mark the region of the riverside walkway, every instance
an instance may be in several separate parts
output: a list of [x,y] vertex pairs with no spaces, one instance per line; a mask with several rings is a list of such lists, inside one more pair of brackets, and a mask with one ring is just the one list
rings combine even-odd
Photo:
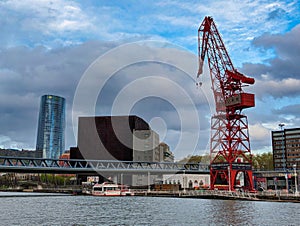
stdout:
[[293,194],[289,194],[285,191],[279,191],[281,190],[275,191],[271,190],[271,191],[256,192],[236,191],[231,191],[209,190],[203,190],[169,191],[151,191],[147,190],[141,191],[134,191],[136,195],[147,196],[155,196],[174,197],[191,198],[214,199],[222,199],[237,200],[260,201],[281,201],[296,202],[300,202],[300,196]]

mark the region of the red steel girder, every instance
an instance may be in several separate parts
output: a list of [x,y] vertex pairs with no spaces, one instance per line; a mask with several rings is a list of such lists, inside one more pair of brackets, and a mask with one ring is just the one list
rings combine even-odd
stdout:
[[[245,108],[254,107],[254,95],[246,93],[242,89],[245,85],[254,84],[254,79],[245,76],[237,71],[234,67],[222,39],[214,22],[211,17],[205,17],[198,30],[199,71],[198,76],[202,73],[202,67],[206,55],[208,63],[216,107],[216,114],[212,117],[211,124],[211,137],[210,148],[211,166],[219,166],[224,163],[228,168],[211,167],[210,173],[211,177],[211,188],[215,189],[220,180],[224,189],[233,190],[236,183],[235,181],[237,176],[241,171],[244,175],[245,181],[245,187],[250,190],[253,190],[252,171],[251,167],[252,163],[247,117],[240,112]],[[247,168],[237,168],[238,164],[247,164]]]

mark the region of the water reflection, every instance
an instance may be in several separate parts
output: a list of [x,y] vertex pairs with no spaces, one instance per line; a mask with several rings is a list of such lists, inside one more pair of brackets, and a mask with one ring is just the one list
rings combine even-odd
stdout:
[[212,215],[213,221],[212,223],[219,224],[223,224],[225,223],[231,225],[241,225],[246,223],[250,223],[253,221],[253,217],[254,217],[252,213],[255,212],[255,206],[254,202],[241,201],[227,200],[211,200],[213,203],[214,207],[214,211],[212,211]]

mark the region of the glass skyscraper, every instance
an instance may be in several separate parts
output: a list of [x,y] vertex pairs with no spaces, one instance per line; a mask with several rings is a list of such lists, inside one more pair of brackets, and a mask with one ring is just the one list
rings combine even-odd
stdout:
[[43,95],[41,98],[39,115],[38,128],[37,141],[36,150],[39,156],[43,158],[58,158],[64,152],[65,146],[65,138],[64,134],[65,128],[65,99],[62,97],[51,95]]

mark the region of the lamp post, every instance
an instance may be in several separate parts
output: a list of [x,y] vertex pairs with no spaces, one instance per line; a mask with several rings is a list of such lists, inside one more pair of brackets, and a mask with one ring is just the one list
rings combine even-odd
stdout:
[[228,167],[228,179],[229,191],[231,191],[231,178],[230,165]]
[[294,171],[295,185],[295,196],[298,196],[298,192],[297,177],[297,170],[296,172],[297,168],[297,165],[295,164],[293,165]]
[[150,185],[151,187],[150,182],[150,171],[148,171],[148,192],[152,191],[151,190],[151,188]]
[[285,125],[284,123],[280,123],[278,126],[280,127],[282,134],[282,164],[283,170],[285,173],[286,187],[287,192],[288,190],[288,176],[286,170],[286,160],[285,155],[284,140],[284,132],[283,128]]
[[184,188],[183,192],[186,193],[186,185],[185,174],[185,170],[183,170],[183,190]]

